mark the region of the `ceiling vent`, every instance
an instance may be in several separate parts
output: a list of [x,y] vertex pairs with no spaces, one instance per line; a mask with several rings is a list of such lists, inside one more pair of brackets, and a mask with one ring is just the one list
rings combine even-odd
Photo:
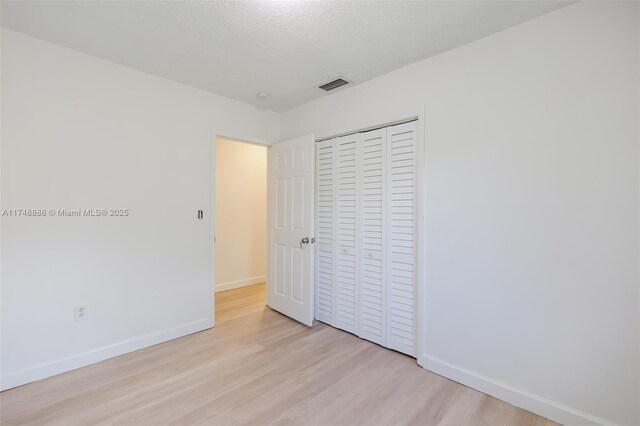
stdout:
[[338,78],[326,83],[319,86],[319,88],[327,92],[338,88],[349,84],[350,82],[341,78]]

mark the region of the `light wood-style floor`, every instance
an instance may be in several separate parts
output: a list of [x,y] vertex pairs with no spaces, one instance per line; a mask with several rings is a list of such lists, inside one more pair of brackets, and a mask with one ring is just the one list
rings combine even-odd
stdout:
[[216,302],[216,328],[178,339],[4,392],[0,395],[1,401],[0,421],[2,425],[29,424],[85,425],[90,424],[152,425],[161,424],[184,425],[198,424],[219,425],[255,424],[300,425],[553,425],[550,421],[420,368],[413,359],[320,323],[308,328],[265,307],[265,286],[261,284],[217,294]]

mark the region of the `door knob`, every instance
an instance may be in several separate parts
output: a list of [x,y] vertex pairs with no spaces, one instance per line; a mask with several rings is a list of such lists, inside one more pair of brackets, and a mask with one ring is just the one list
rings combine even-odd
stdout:
[[311,238],[307,237],[303,237],[300,241],[300,248],[302,248],[304,244],[305,245],[310,243],[313,244],[315,243],[316,239],[315,237]]

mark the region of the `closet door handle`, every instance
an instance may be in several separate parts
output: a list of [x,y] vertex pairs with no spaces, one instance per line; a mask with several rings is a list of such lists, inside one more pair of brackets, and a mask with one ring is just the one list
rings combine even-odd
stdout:
[[300,241],[300,248],[304,247],[302,246],[308,244],[309,244],[310,240],[309,237],[303,237]]

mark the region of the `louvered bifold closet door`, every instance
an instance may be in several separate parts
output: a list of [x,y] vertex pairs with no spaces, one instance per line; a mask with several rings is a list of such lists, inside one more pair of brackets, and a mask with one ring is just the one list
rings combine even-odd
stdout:
[[336,179],[336,190],[337,194],[335,218],[337,222],[335,253],[337,259],[334,265],[336,272],[334,276],[335,284],[333,325],[344,330],[357,334],[357,305],[358,293],[356,277],[356,143],[357,135],[349,135],[336,138],[334,148],[336,157],[334,175]]
[[334,263],[334,213],[336,183],[334,176],[334,144],[331,140],[316,143],[316,206],[317,210],[316,253],[316,295],[315,318],[320,321],[330,324],[333,322],[333,298],[334,292],[333,288],[335,268]]
[[416,199],[416,172],[415,121],[387,128],[387,194],[388,198],[387,241],[387,341],[386,346],[415,357],[415,274],[416,268],[415,259]]
[[382,345],[386,345],[386,284],[385,269],[386,254],[384,250],[385,244],[385,232],[384,228],[386,204],[386,129],[381,129],[373,131],[361,133],[358,143],[358,240],[359,244],[358,257],[359,262],[357,268],[360,282],[359,305],[359,336]]

